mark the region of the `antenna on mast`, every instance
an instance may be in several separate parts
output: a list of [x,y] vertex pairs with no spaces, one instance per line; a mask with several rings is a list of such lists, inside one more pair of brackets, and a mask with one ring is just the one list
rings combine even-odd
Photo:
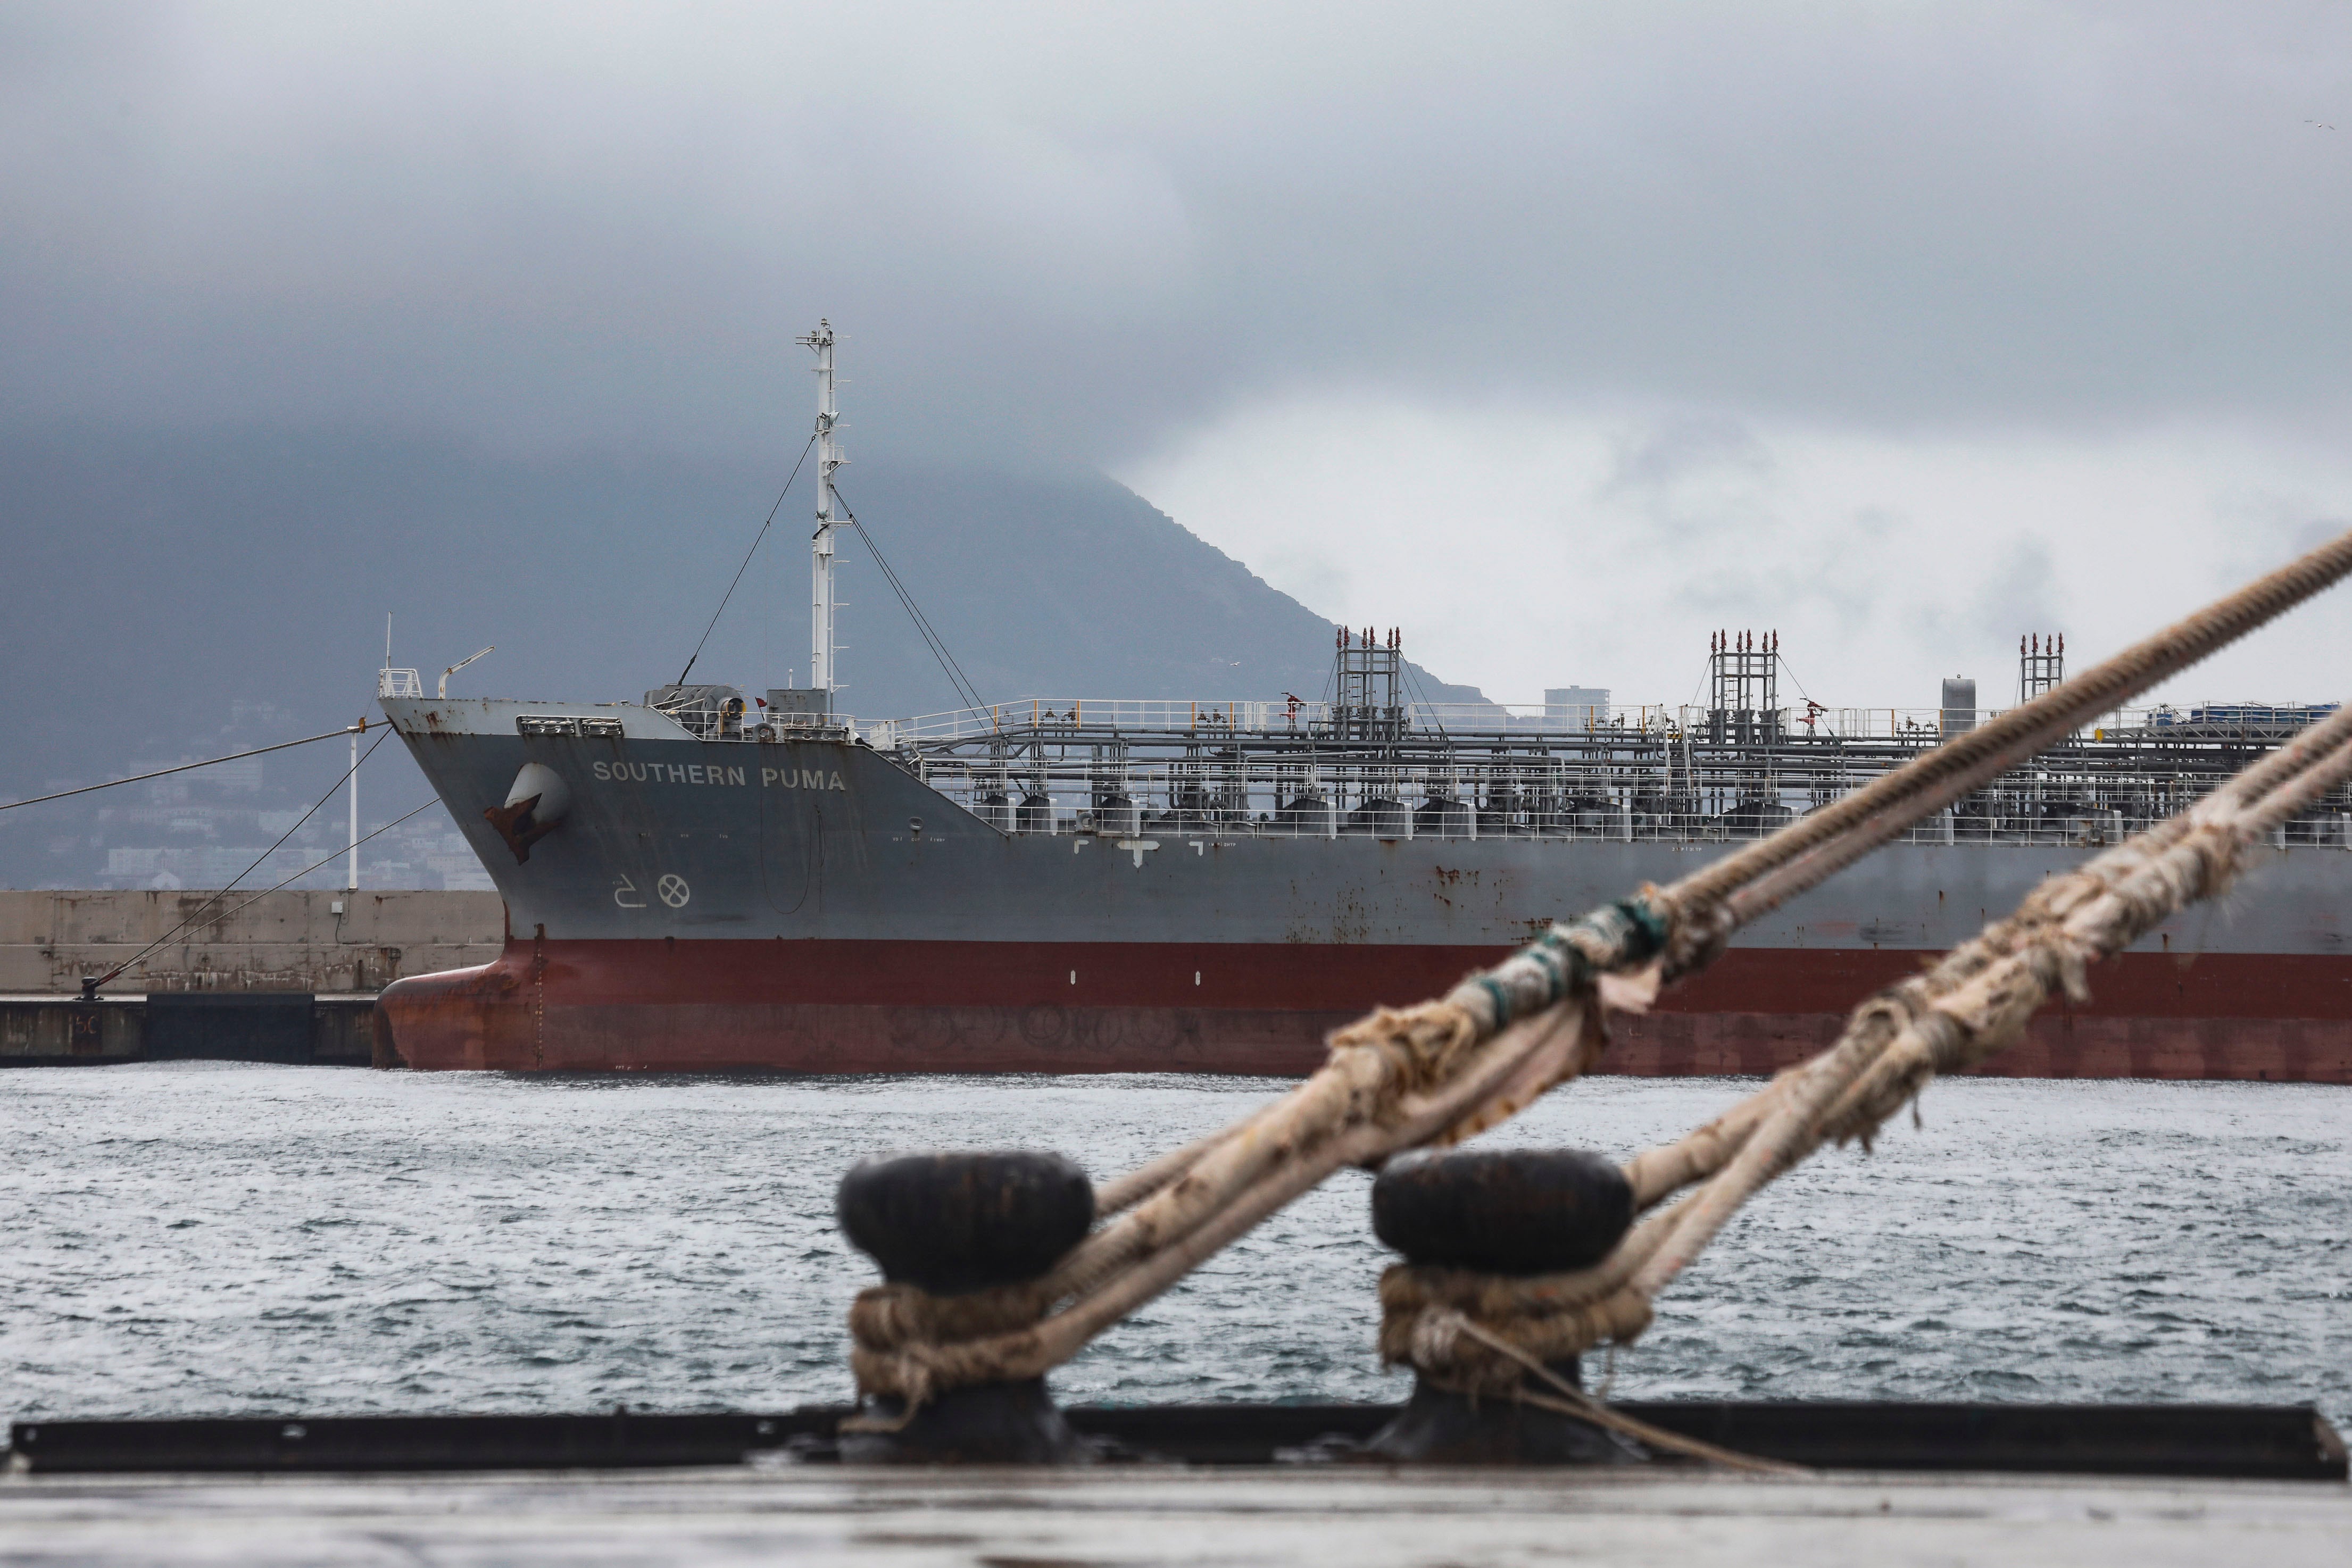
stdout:
[[815,351],[818,396],[816,428],[818,449],[816,528],[812,542],[811,690],[827,694],[823,700],[830,712],[830,695],[836,687],[834,662],[835,642],[834,535],[836,507],[833,481],[835,470],[845,461],[833,435],[836,422],[835,361],[835,335],[827,319],[821,319],[818,329],[796,340]]

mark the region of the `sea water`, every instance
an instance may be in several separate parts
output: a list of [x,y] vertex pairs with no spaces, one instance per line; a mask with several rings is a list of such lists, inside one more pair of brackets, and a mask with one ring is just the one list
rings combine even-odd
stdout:
[[[1284,1087],[1265,1081],[1140,1075],[1097,1078],[541,1078],[185,1063],[5,1071],[0,1086],[0,1415],[10,1418],[225,1414],[772,1408],[848,1397],[844,1312],[874,1270],[835,1229],[834,1186],[851,1162],[876,1154],[940,1147],[1055,1148],[1102,1177],[1229,1122]],[[1937,1083],[1870,1149],[1828,1150],[1763,1194],[1661,1301],[1654,1328],[1612,1361],[1619,1396],[2314,1402],[2340,1423],[2352,1415],[2352,1089],[2253,1084],[1969,1080]],[[1369,1232],[1368,1176],[1346,1171],[1102,1338],[1053,1380],[1064,1401],[1399,1399],[1407,1380],[1377,1365],[1375,1281],[1389,1258]],[[1570,1087],[1489,1138],[1628,1154],[1679,1134],[1756,1088],[1754,1081],[1597,1079]]]

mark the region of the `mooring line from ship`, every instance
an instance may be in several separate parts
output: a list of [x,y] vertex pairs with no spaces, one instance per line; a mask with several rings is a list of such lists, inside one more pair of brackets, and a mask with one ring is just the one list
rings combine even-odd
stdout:
[[[2352,573],[2352,533],[2347,533],[1990,722],[1664,889],[1652,888],[1612,907],[1627,917],[1621,950],[1591,964],[1597,975],[1641,967],[1658,958],[1662,983],[1678,978],[1709,963],[1736,929],[1817,884],[1911,825],[2022,763],[2100,713],[2110,710]],[[1559,941],[1566,927],[1557,926],[1545,938],[1494,968],[1470,977],[1434,1007],[1461,1006],[1483,1034],[1531,1007],[1551,1007],[1566,995],[1580,946]],[[1124,1208],[1150,1195],[1136,1179],[1150,1171],[1155,1190],[1181,1177],[1192,1164],[1178,1152],[1113,1185]],[[1248,1122],[1192,1146],[1204,1152]]]
[[813,432],[785,484],[725,592],[676,684],[682,686],[703,649],[717,622],[726,607],[752,559],[770,530],[808,454],[817,441],[817,433]]
[[194,763],[184,764],[142,774],[56,792],[44,796],[0,803],[0,810],[37,804],[246,758],[366,731],[371,722],[363,718],[360,723],[295,740],[275,744]]
[[[289,885],[293,882],[341,858],[353,845],[347,844],[287,877],[279,883],[253,895],[221,915],[222,920],[230,919],[261,899]],[[437,796],[361,837],[355,843],[362,844],[424,812],[439,803]],[[153,944],[98,983],[106,983],[155,947],[169,940],[168,936]],[[85,997],[90,994],[91,982],[85,981]]]
[[878,548],[869,529],[855,513],[835,485],[834,494],[845,517],[856,530],[892,591],[908,612],[960,698],[977,710],[988,706],[952,654]]
[[[394,731],[388,723],[380,734],[320,797],[259,856],[178,925],[104,975],[81,982],[84,998],[93,997],[98,989],[191,926],[201,923],[208,911],[263,863],[331,799],[345,787],[362,766]],[[335,853],[343,854],[354,846],[348,843]]]
[[[851,1313],[859,1392],[923,1404],[939,1389],[1036,1375],[1073,1357],[1093,1335],[1167,1289],[1200,1261],[1346,1164],[1374,1164],[1404,1148],[1456,1142],[1498,1123],[1598,1061],[1605,1009],[1638,1010],[1657,984],[1704,967],[1740,925],[2125,701],[2352,572],[2351,532],[2042,695],[1698,873],[1554,925],[1540,940],[1431,1003],[1376,1011],[1332,1035],[1326,1066],[1251,1117],[1099,1189],[1118,1216],[1078,1244],[1045,1280],[998,1299],[930,1298],[893,1286],[865,1293]],[[2325,726],[2189,810],[2196,821],[2134,843],[2128,863],[2172,866],[2152,889],[2133,883],[2137,920],[2163,901],[2200,898],[2226,880],[2209,861],[2230,833],[2295,808],[2294,790],[2325,789],[2352,764],[2352,747],[2315,761],[2336,731]],[[1676,1270],[1666,1226],[1701,1225],[1718,1207],[1705,1188],[1637,1226],[1609,1260],[1578,1278],[1599,1295],[1571,1308],[1584,1343],[1635,1338],[1650,1320],[1645,1297],[1623,1292],[1628,1277],[1660,1286]],[[1729,1156],[1742,1182],[1755,1176],[1757,1151],[1790,1147],[1783,1117],[1772,1141],[1743,1142]],[[1894,1021],[1901,1008],[1883,996],[1857,1009],[1853,1030]],[[1862,1048],[1847,1041],[1824,1055],[1849,1087]],[[1801,1105],[1801,1071],[1780,1080],[1759,1099]],[[2281,779],[2292,780],[2255,810],[2234,803]],[[2032,976],[2046,989],[2070,976],[2063,964]],[[1940,1071],[1947,1057],[1907,1045],[1908,1054]],[[2162,860],[2185,849],[2204,873]],[[2102,875],[2126,863],[2101,857]]]
[[[1676,1144],[1638,1154],[1622,1167],[1639,1210],[1690,1186],[1679,1202],[1637,1225],[1600,1264],[1563,1275],[1509,1279],[1397,1264],[1381,1279],[1382,1358],[1479,1392],[1517,1386],[1521,1357],[1549,1361],[1638,1338],[1651,1321],[1655,1300],[1759,1190],[1830,1143],[1864,1142],[1937,1077],[1976,1066],[2017,1041],[2038,1008],[2059,989],[2085,1000],[2088,967],[2127,947],[2174,912],[2227,891],[2258,843],[2352,776],[2352,709],[2345,709],[2233,779],[2196,805],[2063,876],[2053,878],[1926,974],[1883,991],[1856,1009],[1839,1041]],[[1510,1343],[1515,1354],[1500,1361],[1462,1350],[1457,1320],[1465,1317]]]
[[1737,925],[1768,913],[1934,812],[2042,751],[2084,724],[2204,658],[2352,572],[2352,533],[2347,533],[2043,694],[1791,823],[1770,837],[1679,880],[1668,894],[1708,917],[1688,923],[1666,959],[1667,978],[1673,978],[1701,952],[1718,947]]
[[[351,845],[337,849],[323,858],[296,872],[271,887],[257,893],[228,911],[223,918],[230,918],[271,893],[282,890],[293,882],[341,858]],[[429,810],[440,801],[437,796],[362,836],[355,842],[362,844]]]

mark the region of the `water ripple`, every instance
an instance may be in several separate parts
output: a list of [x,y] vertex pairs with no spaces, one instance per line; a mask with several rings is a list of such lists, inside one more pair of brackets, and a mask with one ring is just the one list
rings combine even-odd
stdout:
[[[162,1063],[0,1073],[0,1356],[8,1416],[769,1406],[845,1397],[842,1313],[871,1272],[833,1230],[832,1186],[848,1162],[874,1152],[932,1146],[1055,1146],[1107,1174],[1228,1121],[1269,1092],[1263,1082],[1160,1076],[998,1080],[554,1079]],[[1670,1293],[1649,1336],[1616,1359],[1622,1396],[2315,1401],[2341,1423],[2352,1415],[2350,1090],[2308,1086],[1965,1081],[1932,1088],[1924,1127],[1893,1126],[1873,1152],[1830,1152],[1767,1193]],[[1068,1400],[1396,1398],[1403,1383],[1373,1364],[1374,1282],[1387,1258],[1368,1235],[1365,1176],[1350,1171],[1299,1203],[1092,1348],[1055,1380]],[[1749,1083],[1601,1079],[1555,1096],[1497,1138],[1629,1153],[1713,1116]]]

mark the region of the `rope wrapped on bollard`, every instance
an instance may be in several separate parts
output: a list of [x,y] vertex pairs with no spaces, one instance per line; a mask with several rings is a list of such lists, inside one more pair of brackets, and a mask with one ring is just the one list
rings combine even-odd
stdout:
[[[1408,1154],[1387,1162],[1371,1191],[1374,1234],[1408,1260],[1387,1270],[1381,1285],[1384,1302],[1396,1284],[1428,1273],[1492,1282],[1591,1263],[1609,1252],[1633,1219],[1632,1190],[1616,1166],[1595,1154],[1576,1150],[1445,1151]],[[1576,1349],[1559,1354],[1518,1353],[1498,1376],[1464,1379],[1421,1372],[1403,1412],[1365,1444],[1366,1456],[1397,1463],[1627,1464],[1647,1457],[1642,1448],[1619,1440],[1632,1434],[1560,1403],[1563,1396],[1583,1401]],[[1390,1323],[1426,1328],[1422,1319],[1390,1314],[1384,1322],[1381,1359],[1391,1364],[1412,1361],[1412,1350],[1387,1335]],[[1448,1322],[1475,1335],[1459,1313]]]
[[[1402,1150],[1456,1143],[1499,1123],[1597,1063],[1606,1044],[1605,1014],[1711,962],[1738,928],[2097,717],[2352,572],[2352,532],[2065,683],[1690,876],[1559,924],[1502,964],[1469,977],[1440,1000],[1377,1010],[1332,1036],[1325,1067],[1255,1114],[1096,1189],[1097,1226],[1040,1276],[982,1305],[950,1308],[919,1300],[919,1281],[861,1301],[856,1365],[860,1394],[914,1409],[954,1388],[1036,1378],[1343,1165],[1376,1165]],[[2231,809],[2227,789],[2197,822],[2143,837],[2064,882],[2079,897],[2045,888],[2017,917],[1958,950],[1936,970],[1864,1004],[1841,1043],[1706,1129],[1626,1166],[1639,1210],[1698,1180],[1699,1191],[1636,1224],[1607,1258],[1583,1270],[1512,1281],[1502,1299],[1417,1272],[1397,1288],[1403,1346],[1425,1346],[1439,1375],[1493,1380],[1510,1359],[1432,1314],[1451,1313],[1534,1354],[1634,1337],[1649,1321],[1649,1302],[1742,1200],[1827,1137],[1866,1136],[1929,1077],[1999,1050],[2053,988],[2076,988],[2084,963],[2130,940],[2183,899],[2210,895],[2235,868],[2248,822],[2284,818],[2268,797]],[[2294,746],[2243,777],[2316,775],[2315,747],[2300,744],[2304,764],[2273,768]]]
[[896,1404],[847,1418],[839,1427],[844,1456],[872,1461],[965,1459],[1037,1461],[1084,1459],[1088,1450],[1049,1400],[1039,1369],[994,1375],[954,1361],[956,1347],[1023,1333],[1053,1301],[1038,1278],[1087,1230],[1094,1217],[1092,1187],[1082,1169],[1058,1155],[1024,1152],[927,1154],[859,1164],[844,1177],[836,1205],[847,1238],[882,1264],[887,1282],[861,1292],[852,1309],[853,1364],[861,1385]]

